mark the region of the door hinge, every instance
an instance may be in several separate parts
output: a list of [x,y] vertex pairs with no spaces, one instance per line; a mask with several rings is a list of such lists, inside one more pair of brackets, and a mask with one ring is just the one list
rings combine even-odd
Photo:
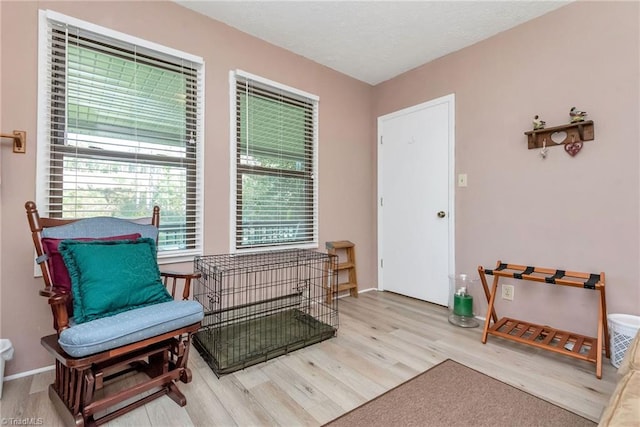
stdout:
[[382,208],[383,204],[383,199],[381,196],[380,201],[380,205]]
[[380,259],[380,267],[383,268],[384,267],[383,264],[383,259]]
[[382,146],[383,142],[383,136],[381,136],[380,139],[380,143]]

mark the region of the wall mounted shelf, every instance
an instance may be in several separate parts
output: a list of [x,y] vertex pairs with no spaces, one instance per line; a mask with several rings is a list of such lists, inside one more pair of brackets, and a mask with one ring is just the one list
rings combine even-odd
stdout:
[[[546,147],[561,145],[568,143],[583,141],[590,141],[594,139],[594,124],[592,120],[580,122],[572,123],[559,126],[544,128],[546,129],[534,130],[525,132],[528,138],[528,149],[543,148],[545,139],[546,139]],[[562,136],[562,132],[566,134],[565,138],[559,141],[558,138]],[[551,138],[555,134],[556,142]]]

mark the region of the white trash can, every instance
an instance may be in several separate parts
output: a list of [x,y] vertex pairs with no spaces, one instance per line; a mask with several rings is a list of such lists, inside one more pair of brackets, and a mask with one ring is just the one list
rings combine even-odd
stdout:
[[7,339],[0,339],[0,398],[2,397],[2,393],[4,377],[5,363],[7,360],[11,360],[13,356],[14,350],[11,341]]
[[611,356],[611,364],[617,368],[619,367],[629,346],[640,329],[640,316],[621,314],[611,314],[607,315],[610,334]]

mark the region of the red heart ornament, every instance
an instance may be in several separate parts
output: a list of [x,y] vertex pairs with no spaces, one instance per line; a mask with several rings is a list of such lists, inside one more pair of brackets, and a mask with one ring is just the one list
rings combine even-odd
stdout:
[[573,157],[574,156],[580,151],[583,145],[583,141],[577,141],[579,142],[575,142],[564,144],[564,148],[567,153]]

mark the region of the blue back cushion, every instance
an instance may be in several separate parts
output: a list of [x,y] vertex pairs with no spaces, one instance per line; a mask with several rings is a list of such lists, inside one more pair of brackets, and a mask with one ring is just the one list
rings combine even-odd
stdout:
[[143,237],[150,238],[157,242],[158,232],[158,228],[151,224],[141,224],[125,219],[110,217],[93,217],[79,220],[65,225],[47,228],[42,231],[42,238],[70,239],[75,238],[100,238],[108,236],[114,236],[138,233]]

